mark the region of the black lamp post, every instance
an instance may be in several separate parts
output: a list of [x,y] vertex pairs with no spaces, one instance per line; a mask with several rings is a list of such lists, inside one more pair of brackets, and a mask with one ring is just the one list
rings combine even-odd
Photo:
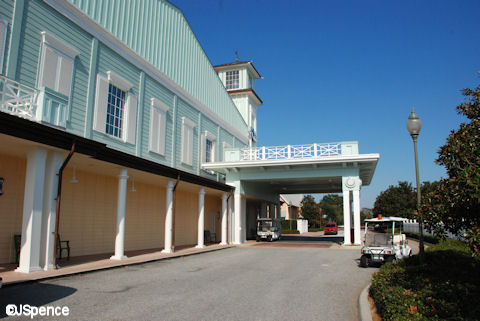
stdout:
[[420,259],[423,263],[424,255],[423,229],[423,215],[420,210],[421,202],[420,180],[419,177],[418,154],[417,149],[417,140],[421,127],[421,121],[419,117],[415,113],[412,107],[412,111],[407,121],[407,128],[413,140],[414,146],[415,162],[416,174],[417,196],[417,211],[420,215],[419,225],[420,241]]

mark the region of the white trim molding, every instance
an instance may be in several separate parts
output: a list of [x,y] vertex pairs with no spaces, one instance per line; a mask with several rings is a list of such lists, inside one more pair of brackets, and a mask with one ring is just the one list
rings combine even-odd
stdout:
[[128,92],[133,86],[132,84],[120,76],[111,71],[107,71],[107,78],[108,82]]
[[65,44],[46,32],[47,31],[42,31],[41,33],[42,39],[42,43],[46,44],[54,48],[59,51],[73,60],[75,57],[79,55],[79,51]]

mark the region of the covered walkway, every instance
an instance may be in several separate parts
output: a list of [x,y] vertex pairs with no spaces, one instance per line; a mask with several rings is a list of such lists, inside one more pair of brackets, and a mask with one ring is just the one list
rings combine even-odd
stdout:
[[[251,233],[256,217],[265,217],[280,218],[280,194],[321,193],[343,193],[344,229],[344,245],[351,245],[351,227],[354,227],[354,244],[360,244],[360,191],[362,186],[368,186],[371,182],[380,154],[359,154],[358,142],[347,142],[299,145],[292,145],[269,147],[256,147],[240,149],[229,149],[225,151],[225,162],[207,163],[201,164],[204,169],[216,171],[226,176],[226,183],[234,187],[234,207],[232,220],[233,228],[232,232],[235,245],[243,243]],[[255,207],[251,211],[253,201],[260,205]]]

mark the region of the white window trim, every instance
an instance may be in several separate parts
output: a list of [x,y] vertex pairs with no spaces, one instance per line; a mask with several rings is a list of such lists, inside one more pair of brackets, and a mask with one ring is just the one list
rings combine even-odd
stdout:
[[42,39],[42,43],[50,47],[59,51],[64,55],[72,59],[72,60],[76,59],[74,58],[79,55],[79,51],[69,46],[58,40],[49,34],[45,31],[41,31]]
[[3,74],[3,67],[5,55],[5,51],[7,38],[8,30],[8,22],[0,18],[0,25],[2,25],[4,29],[4,35],[3,39],[0,40],[0,74]]
[[[151,103],[150,124],[149,151],[156,154],[165,155],[166,125],[166,115],[169,109],[169,107],[156,98],[151,98]],[[161,133],[160,137],[157,137],[159,146],[153,146],[153,142],[154,128],[155,125],[160,126],[159,132]],[[161,118],[159,124],[153,124],[153,113],[155,108],[157,110]],[[160,140],[164,140],[161,143]]]
[[[134,86],[118,75],[111,71],[107,71],[107,78],[106,78],[97,73],[97,86],[95,96],[95,103],[93,129],[101,133],[110,138],[134,145],[136,144],[136,135],[138,102],[137,97],[129,90]],[[106,102],[99,102],[100,94],[98,91],[98,84],[101,79],[107,83],[117,87],[122,90],[126,91],[126,95],[124,104],[123,113],[122,138],[120,138],[105,132],[106,120],[106,111],[108,100],[108,87],[107,85],[105,96],[106,94]],[[99,111],[96,109],[101,107],[106,109],[102,112],[101,119],[97,119]],[[129,127],[134,125],[134,128]]]
[[107,71],[107,78],[108,82],[118,87],[123,90],[128,92],[133,86],[132,84],[123,78],[111,71]]
[[[217,140],[216,142],[217,137],[208,131],[206,129],[202,135],[202,142],[201,151],[202,159],[201,163],[207,163],[206,160],[206,140],[210,140],[212,143],[212,150],[211,161],[208,163],[213,163],[217,161]],[[212,174],[212,171],[203,169],[208,173]]]
[[[181,162],[186,165],[191,166],[193,166],[193,159],[194,143],[193,138],[194,134],[193,130],[194,130],[196,124],[192,121],[186,117],[182,117],[182,151]],[[187,157],[189,155],[185,155],[185,148],[184,143],[185,145],[185,139],[184,135],[185,131],[185,127],[187,127],[192,130],[192,148],[187,152],[190,153],[191,163],[189,163]]]

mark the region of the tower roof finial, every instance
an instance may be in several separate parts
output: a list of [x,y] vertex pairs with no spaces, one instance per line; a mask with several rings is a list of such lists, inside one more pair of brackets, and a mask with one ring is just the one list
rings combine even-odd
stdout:
[[235,57],[236,55],[235,61],[238,62],[239,60],[238,49],[236,49],[235,52]]

